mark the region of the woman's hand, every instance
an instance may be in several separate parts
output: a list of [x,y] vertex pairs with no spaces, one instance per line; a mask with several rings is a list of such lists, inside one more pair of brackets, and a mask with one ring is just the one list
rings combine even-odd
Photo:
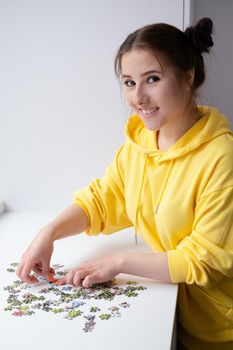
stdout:
[[112,279],[121,272],[120,269],[121,257],[117,254],[109,256],[90,261],[86,261],[76,268],[69,271],[63,278],[59,280],[59,284],[68,284],[76,286],[82,286],[86,288],[90,288],[93,284],[106,282]]
[[91,261],[86,261],[78,267],[69,271],[58,283],[61,284],[67,283],[76,286],[82,285],[84,287],[89,288],[92,284],[105,282],[113,278],[120,273],[132,274],[133,275],[140,276],[168,283],[172,283],[168,263],[167,252],[154,253],[156,252],[148,253],[133,253],[121,252],[123,253],[116,254]]
[[25,252],[22,257],[19,265],[16,272],[17,276],[22,280],[29,283],[34,283],[39,282],[37,278],[31,274],[32,271],[48,279],[48,281],[52,281],[54,273],[55,273],[54,269],[50,267],[50,262],[54,247],[53,241],[51,238],[51,233],[46,227],[40,231],[31,244]]

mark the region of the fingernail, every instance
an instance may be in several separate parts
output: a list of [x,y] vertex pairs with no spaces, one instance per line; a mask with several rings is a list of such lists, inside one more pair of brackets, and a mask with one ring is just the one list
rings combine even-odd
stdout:
[[54,277],[50,276],[48,279],[49,283],[54,283],[56,281]]
[[58,281],[57,279],[56,285],[61,285],[62,283],[60,279]]

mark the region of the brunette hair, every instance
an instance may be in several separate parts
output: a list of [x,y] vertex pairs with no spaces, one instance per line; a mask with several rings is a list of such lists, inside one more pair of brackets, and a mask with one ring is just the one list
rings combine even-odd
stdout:
[[209,48],[213,46],[212,34],[213,24],[212,20],[209,18],[202,18],[193,26],[187,28],[184,32],[177,28],[171,25],[163,23],[158,23],[145,26],[128,35],[127,37],[120,47],[115,58],[115,74],[119,77],[121,73],[121,64],[123,55],[133,49],[143,49],[151,51],[156,56],[162,57],[166,63],[172,66],[174,71],[179,78],[183,77],[185,73],[194,68],[195,72],[195,75],[192,88],[192,95],[194,95],[199,86],[205,81],[205,68],[202,53],[209,52]]

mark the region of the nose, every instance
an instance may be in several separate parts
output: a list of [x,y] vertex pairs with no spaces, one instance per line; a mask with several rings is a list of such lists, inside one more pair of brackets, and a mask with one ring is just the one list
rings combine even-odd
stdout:
[[148,95],[146,93],[145,89],[143,87],[139,86],[137,86],[134,91],[134,97],[133,95],[134,104],[137,105],[141,105],[146,104],[146,103],[148,100]]

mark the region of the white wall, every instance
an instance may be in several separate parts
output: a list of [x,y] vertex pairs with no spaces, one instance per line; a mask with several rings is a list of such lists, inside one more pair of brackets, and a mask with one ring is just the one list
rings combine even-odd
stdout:
[[200,91],[201,97],[200,102],[206,104],[216,106],[230,119],[231,125],[233,128],[233,110],[232,106],[233,96],[233,43],[233,0],[194,0],[194,11],[193,16],[194,22],[203,17],[211,17],[214,23],[214,33],[213,37],[214,43],[213,52],[209,55],[207,54],[205,59],[207,71],[207,79]]
[[0,188],[0,198],[6,201],[9,209],[19,211],[58,211],[71,202],[73,191],[87,184],[95,177],[102,176],[106,166],[113,158],[116,151],[124,139],[123,129],[127,116],[121,98],[119,85],[114,75],[113,64],[115,52],[127,34],[145,24],[163,21],[177,26],[182,29],[183,19],[183,0],[98,0],[94,1],[68,0],[0,0]]

